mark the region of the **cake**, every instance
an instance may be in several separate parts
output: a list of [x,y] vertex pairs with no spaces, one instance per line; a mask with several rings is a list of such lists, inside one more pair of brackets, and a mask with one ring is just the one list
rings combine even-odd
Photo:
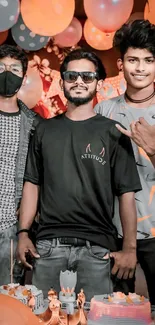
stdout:
[[47,306],[47,302],[45,305],[45,303],[42,290],[38,290],[34,285],[29,285],[21,286],[20,284],[16,284],[12,283],[11,284],[5,285],[0,286],[0,293],[3,294],[8,295],[20,301],[24,304],[28,306],[29,306],[30,299],[34,299],[34,304],[32,307],[32,309],[35,314],[39,314],[45,310],[46,310]]
[[145,298],[138,295],[134,293],[130,293],[127,296],[121,292],[117,292],[110,295],[97,295],[92,298],[90,305],[90,310],[88,314],[88,325],[145,325],[151,323],[151,316],[150,305],[149,300]]

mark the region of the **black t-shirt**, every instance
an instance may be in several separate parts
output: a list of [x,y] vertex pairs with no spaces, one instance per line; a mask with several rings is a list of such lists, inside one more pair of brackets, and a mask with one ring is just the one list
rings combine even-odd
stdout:
[[54,118],[42,121],[37,128],[30,145],[25,176],[25,180],[40,185],[40,222],[37,239],[50,239],[58,237],[75,237],[89,240],[99,245],[103,246],[112,250],[116,249],[116,244],[117,232],[115,227],[112,222],[114,197],[115,195],[119,196],[126,192],[139,191],[141,187],[130,139],[119,132],[115,126],[115,122],[107,118],[98,115],[83,121],[73,121],[69,119],[64,114]]

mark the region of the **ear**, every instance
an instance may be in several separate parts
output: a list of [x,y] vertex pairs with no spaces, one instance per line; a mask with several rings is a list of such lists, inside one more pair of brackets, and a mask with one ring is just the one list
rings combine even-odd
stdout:
[[63,80],[61,78],[59,81],[59,85],[61,89],[62,91],[63,89]]
[[101,88],[103,88],[103,82],[104,82],[102,78],[101,81],[100,79],[97,83],[97,87],[96,90],[97,92],[100,91]]
[[27,78],[27,75],[25,75],[23,79],[22,86],[25,86]]
[[120,57],[117,61],[117,66],[119,71],[123,71],[123,62],[121,58]]

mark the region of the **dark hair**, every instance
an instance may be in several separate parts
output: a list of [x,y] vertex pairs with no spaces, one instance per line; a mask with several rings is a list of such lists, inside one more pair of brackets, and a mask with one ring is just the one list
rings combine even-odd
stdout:
[[77,60],[86,59],[90,61],[94,64],[96,68],[96,72],[98,73],[99,79],[99,80],[103,79],[103,81],[106,77],[106,72],[101,60],[100,59],[95,53],[87,51],[88,50],[81,49],[77,49],[72,51],[65,57],[65,58],[60,68],[61,79],[62,78],[63,80],[63,71],[64,73],[67,69],[68,63],[71,61]]
[[155,25],[151,24],[148,20],[136,20],[134,21],[123,25],[115,34],[113,42],[114,47],[118,48],[120,51],[122,59],[123,59],[128,49],[128,48],[133,47],[131,48],[147,49],[155,58]]
[[20,61],[22,65],[23,69],[23,75],[25,75],[27,70],[28,63],[28,59],[24,51],[20,49],[19,50],[16,46],[12,45],[4,44],[0,46],[0,59],[7,57],[9,57]]

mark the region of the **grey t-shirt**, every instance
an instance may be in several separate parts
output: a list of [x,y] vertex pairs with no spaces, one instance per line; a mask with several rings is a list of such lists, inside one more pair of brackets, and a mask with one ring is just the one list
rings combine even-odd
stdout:
[[[138,223],[137,230],[137,239],[145,239],[155,237],[155,169],[152,164],[149,158],[146,154],[143,149],[139,147],[133,142],[132,143],[134,152],[137,166],[141,182],[142,187],[142,191],[136,193],[135,196],[136,202]],[[140,117],[144,117],[147,122],[152,125],[155,124],[155,104],[151,106],[144,108],[140,109],[134,108],[128,105],[125,100],[123,95],[113,98],[109,100],[101,102],[95,106],[95,111],[103,115],[119,122],[128,130],[132,121],[137,121]],[[118,232],[122,237],[122,232],[120,219],[118,207],[118,200],[116,197],[115,208],[114,222],[118,230]]]

